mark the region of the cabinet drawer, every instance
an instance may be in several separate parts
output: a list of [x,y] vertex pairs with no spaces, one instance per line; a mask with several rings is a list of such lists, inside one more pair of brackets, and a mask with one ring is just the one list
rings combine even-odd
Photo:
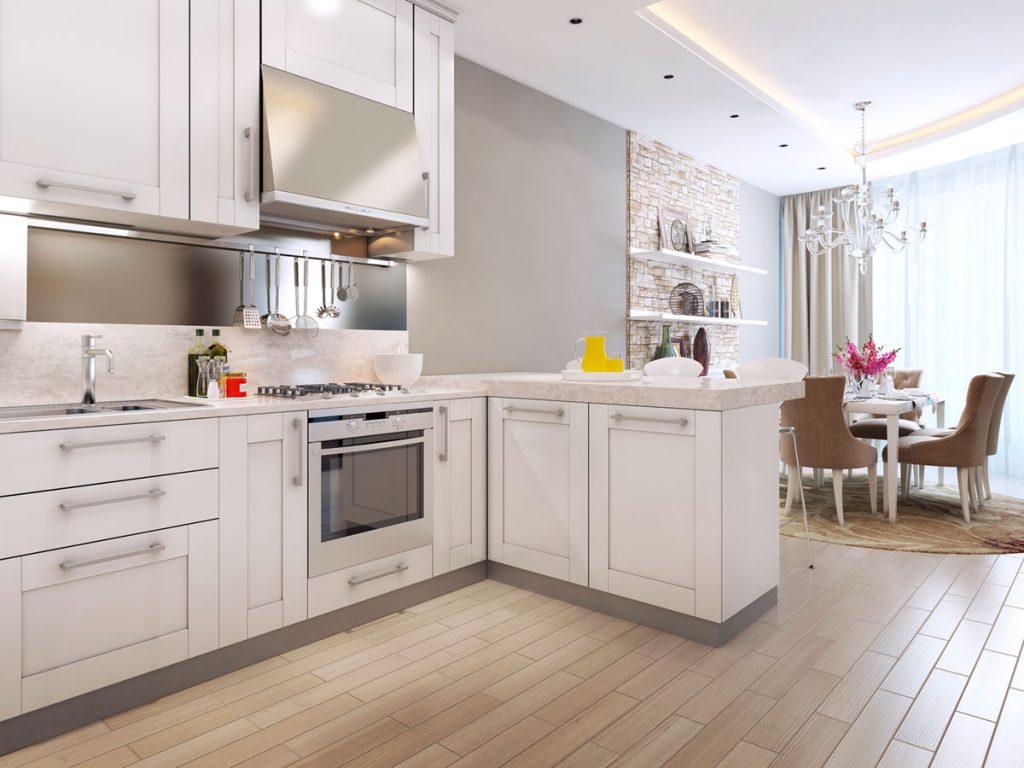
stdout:
[[194,472],[0,498],[0,530],[7,532],[0,539],[0,559],[182,525],[218,517],[218,470],[205,470]]
[[696,412],[691,410],[656,407],[632,406],[608,406],[607,426],[611,429],[620,429],[682,435],[695,435]]
[[21,559],[21,606],[15,624],[20,623],[22,692],[22,710],[27,712],[216,648],[216,574],[217,522],[211,521],[41,553]]
[[0,496],[48,490],[213,468],[218,466],[218,431],[216,418],[173,421],[0,435]]
[[362,601],[432,577],[433,573],[433,560],[432,545],[426,545],[400,554],[371,561],[310,579],[308,583],[309,616],[312,617]]

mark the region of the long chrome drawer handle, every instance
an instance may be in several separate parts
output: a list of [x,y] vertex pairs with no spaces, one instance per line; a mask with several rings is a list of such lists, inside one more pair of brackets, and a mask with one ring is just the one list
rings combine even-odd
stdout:
[[303,460],[306,448],[302,439],[302,430],[303,420],[299,418],[295,418],[292,423],[294,428],[299,432],[299,438],[297,439],[298,447],[298,458],[297,471],[292,480],[294,486],[301,487],[304,483]]
[[60,443],[61,450],[68,451],[85,448],[90,448],[143,443],[158,443],[165,440],[166,436],[157,434],[143,437],[104,441],[88,442],[64,442]]
[[511,406],[507,406],[503,409],[506,414],[519,413],[528,413],[559,417],[560,418],[565,415],[564,409],[560,408],[551,410],[541,409],[530,409]]
[[439,414],[443,424],[444,446],[438,456],[439,462],[447,462],[449,450],[449,432],[450,428],[449,417],[449,408],[442,405],[439,409]]
[[97,187],[88,186],[56,181],[50,179],[42,178],[37,180],[36,185],[42,189],[47,189],[51,187],[115,196],[127,201],[135,200],[137,197],[136,193],[129,191],[113,190]]
[[351,586],[355,586],[408,570],[410,567],[402,562],[393,568],[385,571],[370,575],[364,576],[353,576],[347,581]]
[[166,491],[161,489],[155,489],[148,492],[93,501],[81,502],[66,502],[59,505],[60,509],[66,512],[84,508],[116,504],[128,502],[136,500],[157,498],[166,495]]
[[657,423],[669,425],[677,425],[681,427],[686,427],[689,422],[685,417],[675,420],[636,416],[627,416],[615,413],[610,416],[611,420],[617,423],[624,420],[629,421],[652,423]]
[[93,559],[80,561],[66,561],[59,564],[62,570],[69,571],[84,567],[95,565],[118,560],[136,556],[160,552],[167,548],[163,543],[155,543],[145,548]]

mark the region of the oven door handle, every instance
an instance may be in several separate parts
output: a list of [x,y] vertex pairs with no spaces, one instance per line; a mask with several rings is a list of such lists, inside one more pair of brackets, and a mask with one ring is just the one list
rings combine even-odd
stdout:
[[320,456],[326,456],[339,455],[355,453],[363,453],[390,448],[421,444],[425,443],[425,437],[413,438],[364,444],[330,449],[320,449]]

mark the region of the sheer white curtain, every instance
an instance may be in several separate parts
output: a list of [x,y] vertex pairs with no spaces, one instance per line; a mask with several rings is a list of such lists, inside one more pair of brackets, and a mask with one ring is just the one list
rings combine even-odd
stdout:
[[[873,323],[875,340],[887,347],[903,347],[896,366],[924,368],[924,387],[942,392],[947,398],[947,421],[955,426],[971,375],[998,370],[1024,374],[1024,143],[1004,150],[874,183],[876,195],[890,183],[897,189],[906,210],[902,225],[911,230],[914,222],[927,218],[929,233],[923,244],[897,256],[880,248],[873,261]],[[1004,416],[1000,452],[990,466],[993,473],[1024,477],[1024,376],[1011,389]]]

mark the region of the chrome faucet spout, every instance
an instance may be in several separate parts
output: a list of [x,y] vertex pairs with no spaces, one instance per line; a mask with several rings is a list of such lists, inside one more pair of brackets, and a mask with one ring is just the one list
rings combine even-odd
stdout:
[[101,355],[105,355],[107,362],[107,369],[110,374],[114,374],[114,355],[110,349],[95,347],[95,341],[103,337],[96,335],[87,335],[82,335],[82,384],[83,390],[82,403],[89,405],[96,403],[96,373],[95,358]]

